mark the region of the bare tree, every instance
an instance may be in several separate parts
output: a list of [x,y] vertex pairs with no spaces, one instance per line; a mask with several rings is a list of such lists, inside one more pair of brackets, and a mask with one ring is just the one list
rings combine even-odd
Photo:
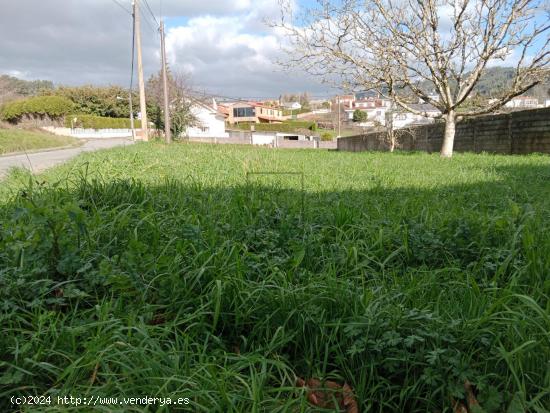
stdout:
[[[168,71],[167,80],[169,84],[169,103],[171,123],[171,129],[173,136],[177,139],[188,126],[192,126],[197,122],[191,110],[193,92],[190,84],[189,77],[183,73]],[[155,75],[150,77],[146,85],[146,91],[148,99],[148,112],[157,130],[164,130],[163,104],[164,100],[161,72]]]
[[[441,155],[449,158],[452,154],[457,118],[490,113],[542,81],[548,75],[549,53],[548,0],[318,0],[317,4],[295,15],[291,0],[281,0],[281,20],[271,25],[287,34],[290,46],[286,49],[290,57],[283,64],[302,69],[327,81],[352,89],[358,88],[376,91],[406,111],[427,117],[443,119],[446,123]],[[515,62],[514,75],[509,87],[485,107],[472,107],[467,101],[477,83],[489,66],[512,57]],[[441,114],[429,114],[411,106],[411,95],[433,105],[440,110]],[[430,94],[434,90],[437,98]]]

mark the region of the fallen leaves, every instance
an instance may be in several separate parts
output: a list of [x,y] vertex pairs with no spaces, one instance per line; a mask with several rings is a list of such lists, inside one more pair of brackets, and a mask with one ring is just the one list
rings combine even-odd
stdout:
[[455,401],[452,397],[451,400],[454,413],[477,413],[480,409],[480,405],[476,398],[474,394],[473,386],[467,379],[464,384],[465,395],[466,395],[465,401]]
[[297,387],[305,387],[307,390],[307,400],[313,405],[317,407],[336,410],[337,409],[349,413],[357,413],[359,412],[357,403],[354,396],[352,388],[347,384],[341,385],[333,381],[322,381],[313,378],[307,379],[297,378],[296,383]]

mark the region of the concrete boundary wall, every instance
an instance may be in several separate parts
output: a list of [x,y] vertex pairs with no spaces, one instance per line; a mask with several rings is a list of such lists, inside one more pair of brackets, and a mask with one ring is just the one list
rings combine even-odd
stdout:
[[[485,152],[505,154],[550,153],[550,108],[537,109],[513,112],[505,114],[489,115],[466,119],[457,123],[454,150],[458,152]],[[409,151],[439,152],[443,141],[444,123],[436,123],[405,129],[396,130],[398,138],[398,149]],[[377,132],[368,134],[339,138],[337,144],[338,150],[345,151],[389,150],[385,132]]]
[[132,133],[131,129],[94,129],[72,128],[50,126],[42,127],[42,129],[56,135],[73,137],[83,139],[97,139],[120,138],[132,137]]
[[[217,144],[233,144],[250,145],[252,144],[249,135],[248,137],[212,138],[189,138],[189,141],[193,142],[197,142]],[[261,146],[265,146],[281,148],[316,148],[314,141],[302,141],[286,140],[281,138],[277,138],[277,144],[276,146],[272,143],[265,145],[259,145]],[[337,143],[334,141],[320,141],[318,147],[321,149],[336,149]]]

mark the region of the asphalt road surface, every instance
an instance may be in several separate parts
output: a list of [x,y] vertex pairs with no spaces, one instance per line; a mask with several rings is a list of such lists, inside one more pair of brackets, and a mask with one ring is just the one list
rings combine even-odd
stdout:
[[0,157],[0,178],[5,177],[10,169],[14,167],[22,167],[30,170],[36,173],[67,161],[83,152],[87,152],[110,148],[118,146],[123,146],[133,144],[132,140],[128,138],[113,138],[109,139],[91,139],[86,141],[82,146],[74,148],[51,150],[47,150],[27,154],[5,155]]

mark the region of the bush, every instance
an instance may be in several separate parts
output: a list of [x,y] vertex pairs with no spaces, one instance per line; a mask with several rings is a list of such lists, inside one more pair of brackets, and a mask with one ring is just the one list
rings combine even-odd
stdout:
[[19,121],[24,115],[33,116],[47,116],[53,119],[61,118],[73,109],[73,103],[68,99],[62,97],[52,96],[39,96],[7,103],[3,106],[0,112],[0,117],[4,120],[14,123]]
[[332,134],[329,132],[323,132],[320,137],[322,141],[329,141],[333,140]]
[[[118,86],[99,87],[91,86],[79,86],[77,87],[61,87],[48,93],[49,94],[66,98],[74,102],[74,107],[73,112],[106,117],[124,118],[129,115],[128,90]],[[140,101],[135,91],[133,97],[135,102]]]
[[[65,121],[65,127],[75,127],[89,129],[130,129],[130,120],[125,118],[114,118],[89,115],[77,115],[66,116]],[[134,120],[134,128],[141,128],[141,122],[138,120]],[[77,122],[73,122],[74,118],[76,118]]]
[[353,113],[353,122],[363,122],[367,121],[368,117],[368,115],[366,112],[359,110],[361,109],[356,109]]
[[[258,123],[254,124],[255,131],[284,132],[288,132],[292,133],[298,130],[302,129],[307,129],[311,131],[316,131],[316,123],[309,121],[286,121],[282,123]],[[233,126],[240,129],[246,130],[250,130],[250,124],[251,123],[247,122],[234,125]]]

